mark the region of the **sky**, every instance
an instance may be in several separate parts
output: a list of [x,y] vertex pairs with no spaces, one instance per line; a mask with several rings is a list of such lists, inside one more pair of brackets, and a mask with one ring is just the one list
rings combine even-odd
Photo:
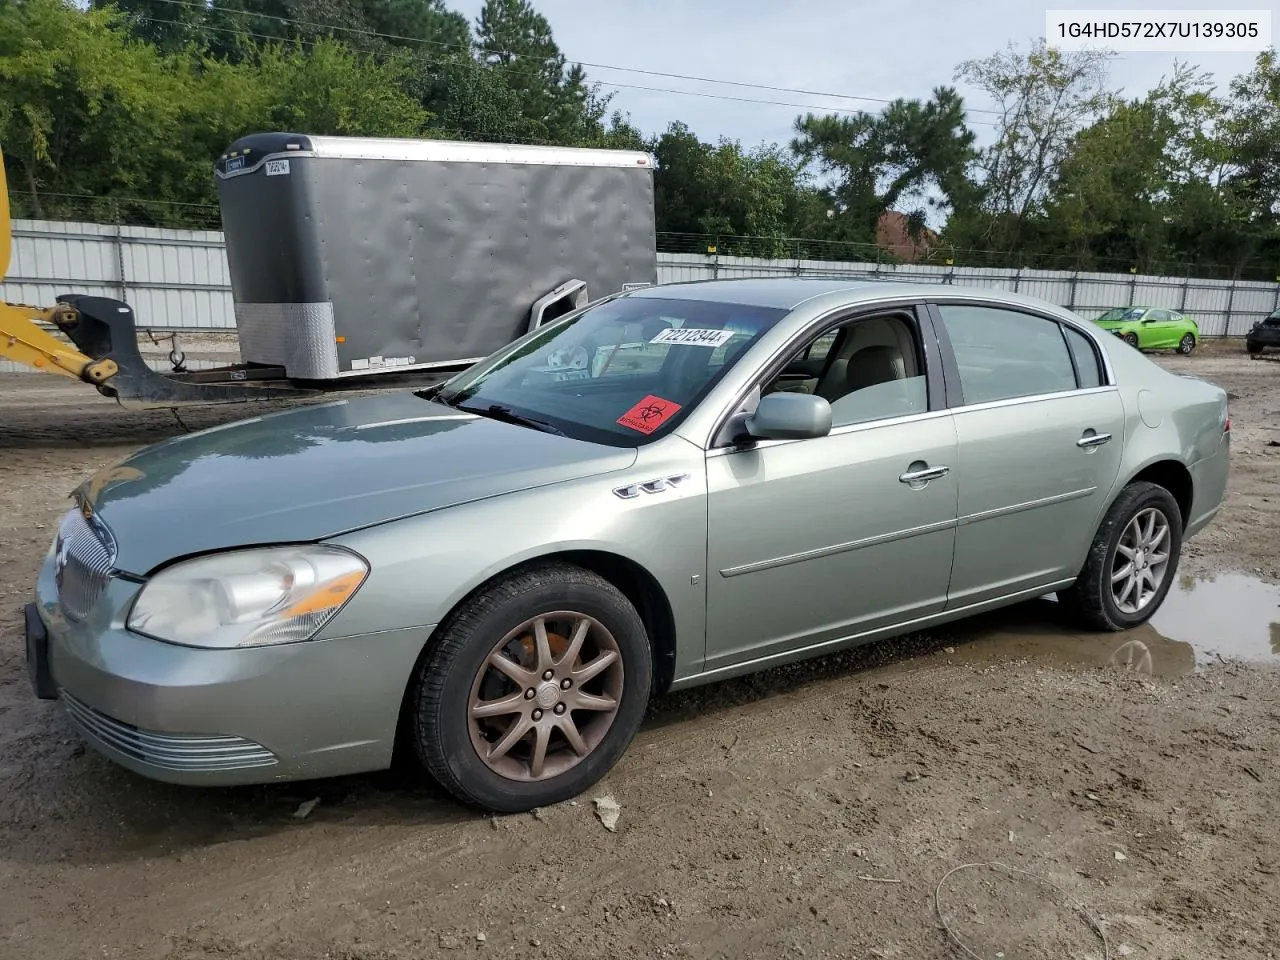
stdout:
[[[616,94],[613,102],[646,134],[663,131],[671,120],[682,120],[705,141],[728,137],[749,146],[762,142],[789,143],[795,117],[808,111],[879,109],[884,99],[925,97],[938,85],[957,85],[971,111],[970,120],[982,143],[993,133],[986,95],[954,81],[954,66],[966,59],[986,57],[1014,41],[1022,48],[1045,31],[1045,9],[1213,9],[1208,1],[1165,0],[1161,3],[1052,0],[1047,4],[1020,0],[790,0],[533,0],[535,8],[549,20],[560,48],[571,61],[583,63],[589,78]],[[1172,71],[1176,60],[1188,61],[1213,74],[1224,94],[1232,76],[1250,70],[1257,53],[1126,53],[1118,54],[1109,67],[1114,88],[1139,97]],[[1228,9],[1271,10],[1274,43],[1280,46],[1280,0],[1233,0]],[[626,72],[621,67],[813,92],[805,94]],[[474,20],[484,0],[446,0],[447,5]]]

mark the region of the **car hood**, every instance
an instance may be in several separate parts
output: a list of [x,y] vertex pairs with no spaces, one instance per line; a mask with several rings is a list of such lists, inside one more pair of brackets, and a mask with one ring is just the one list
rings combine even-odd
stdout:
[[254,418],[180,437],[145,449],[88,479],[76,492],[77,501],[90,507],[115,538],[118,569],[139,576],[177,557],[238,546],[318,540],[363,527],[523,489],[620,470],[634,463],[636,450],[592,444],[470,414],[407,393],[338,401]]

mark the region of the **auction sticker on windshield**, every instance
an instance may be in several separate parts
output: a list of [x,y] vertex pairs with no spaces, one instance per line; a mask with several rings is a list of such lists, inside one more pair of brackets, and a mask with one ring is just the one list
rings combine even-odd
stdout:
[[619,424],[647,435],[652,433],[668,419],[681,409],[681,405],[653,395],[648,395],[615,421]]
[[723,329],[669,328],[657,334],[649,343],[656,344],[679,344],[703,346],[713,348],[721,346],[730,340],[735,335],[735,331]]

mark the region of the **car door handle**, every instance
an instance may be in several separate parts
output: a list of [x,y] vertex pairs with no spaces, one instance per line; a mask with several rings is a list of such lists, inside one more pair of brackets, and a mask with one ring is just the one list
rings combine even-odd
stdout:
[[1112,434],[1100,434],[1088,432],[1075,443],[1079,447],[1085,449],[1096,447],[1109,442],[1112,438]]
[[944,466],[926,467],[921,469],[911,470],[900,475],[899,480],[905,484],[922,484],[949,474],[949,466]]

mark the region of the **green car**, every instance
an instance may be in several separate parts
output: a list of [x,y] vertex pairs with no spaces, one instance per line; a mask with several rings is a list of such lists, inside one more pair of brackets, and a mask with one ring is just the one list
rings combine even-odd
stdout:
[[1175,349],[1182,354],[1191,354],[1200,337],[1198,327],[1194,320],[1184,314],[1170,309],[1145,306],[1132,306],[1125,308],[1116,307],[1107,311],[1095,320],[1098,326],[1124,340],[1132,346],[1141,350]]

